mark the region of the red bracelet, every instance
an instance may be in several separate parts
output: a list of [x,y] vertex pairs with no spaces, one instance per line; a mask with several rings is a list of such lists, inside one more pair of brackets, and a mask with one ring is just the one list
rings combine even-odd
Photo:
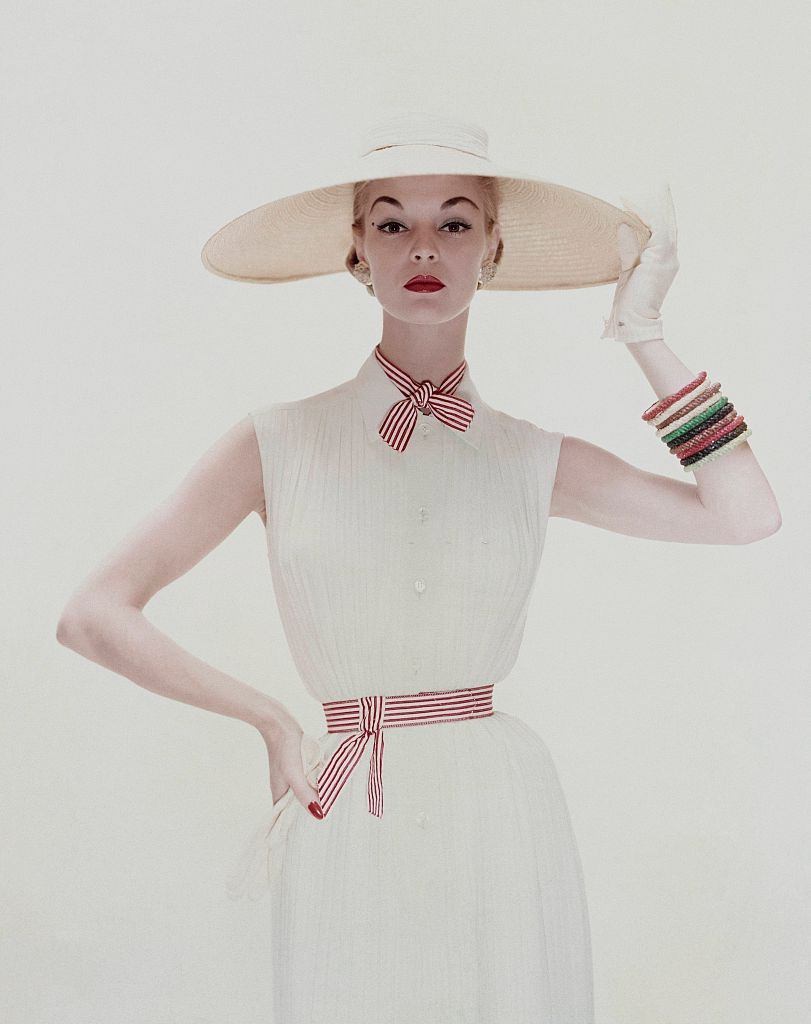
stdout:
[[695,379],[675,393],[658,401],[651,406],[643,413],[641,418],[645,421],[649,421],[673,405],[676,401],[690,392],[700,385],[706,379],[707,375],[706,371],[702,371]]

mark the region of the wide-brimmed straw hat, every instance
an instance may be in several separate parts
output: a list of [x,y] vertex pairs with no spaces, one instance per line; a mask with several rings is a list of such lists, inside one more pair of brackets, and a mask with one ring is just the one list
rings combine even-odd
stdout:
[[621,269],[616,228],[623,223],[632,227],[641,253],[652,232],[638,216],[597,197],[494,162],[489,158],[487,132],[475,124],[430,114],[416,113],[396,115],[374,124],[364,134],[358,158],[334,164],[334,169],[315,188],[274,199],[237,217],[216,231],[204,245],[201,256],[206,269],[221,277],[255,283],[280,283],[348,271],[345,260],[354,243],[352,232],[354,184],[359,181],[414,175],[477,175],[498,178],[500,230],[504,249],[494,278],[485,285],[488,290],[540,290],[581,288],[617,282]]

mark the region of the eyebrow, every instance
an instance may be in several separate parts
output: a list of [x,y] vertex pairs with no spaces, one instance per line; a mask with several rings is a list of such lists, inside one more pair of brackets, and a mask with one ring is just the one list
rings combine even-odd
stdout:
[[[442,203],[440,209],[445,209],[448,207],[456,205],[461,202],[469,202],[477,211],[479,208],[472,200],[464,196],[458,196],[449,199]],[[372,204],[369,211],[369,214],[378,202],[387,202],[403,210],[402,204],[397,200],[389,196],[379,196]]]

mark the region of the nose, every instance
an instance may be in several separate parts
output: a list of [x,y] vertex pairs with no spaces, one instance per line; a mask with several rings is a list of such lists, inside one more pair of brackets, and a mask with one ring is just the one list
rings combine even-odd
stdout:
[[429,261],[434,261],[437,257],[436,248],[432,242],[428,239],[417,238],[412,248],[412,258],[420,262]]

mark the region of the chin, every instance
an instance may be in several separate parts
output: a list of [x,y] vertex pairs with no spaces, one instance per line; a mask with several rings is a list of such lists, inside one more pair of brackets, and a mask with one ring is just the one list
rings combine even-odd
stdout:
[[445,301],[435,301],[441,293],[433,293],[429,301],[422,303],[417,302],[413,303],[400,301],[390,303],[386,300],[380,303],[389,315],[408,323],[429,325],[448,322],[461,314],[470,306],[473,295],[465,302],[458,299],[452,304],[445,295]]

